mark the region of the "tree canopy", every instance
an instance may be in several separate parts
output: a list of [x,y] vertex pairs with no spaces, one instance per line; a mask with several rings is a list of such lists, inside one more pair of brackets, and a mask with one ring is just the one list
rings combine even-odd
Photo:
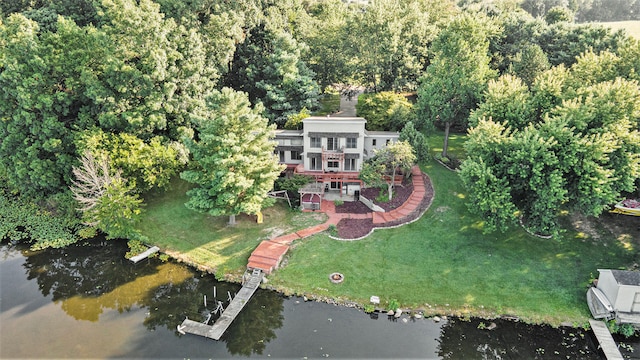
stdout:
[[418,93],[417,111],[418,115],[418,128],[426,129],[441,125],[445,130],[445,137],[442,156],[447,157],[448,133],[451,126],[465,128],[469,114],[480,102],[488,81],[495,76],[496,72],[489,67],[490,58],[488,52],[489,44],[488,37],[497,30],[489,19],[481,19],[477,16],[462,14],[451,21],[435,40],[432,48],[435,55],[422,80]]
[[190,198],[186,204],[188,208],[215,216],[224,215],[230,216],[230,224],[235,224],[235,215],[242,213],[256,214],[261,210],[267,199],[266,193],[272,189],[274,182],[283,169],[274,155],[275,142],[271,140],[275,126],[267,126],[267,119],[262,116],[260,106],[252,109],[247,95],[225,87],[221,92],[216,91],[207,99],[209,116],[193,118],[196,124],[197,136],[192,139],[185,139],[186,144],[192,154],[193,159],[189,169],[180,174],[183,179],[198,186],[186,192]]
[[364,162],[360,175],[360,179],[366,184],[370,186],[380,186],[385,183],[387,187],[388,199],[391,200],[393,196],[393,190],[395,182],[395,177],[399,170],[406,174],[408,173],[411,167],[416,161],[416,156],[412,147],[407,141],[397,141],[386,146],[376,151],[373,157]]
[[469,130],[469,138],[465,146],[468,157],[462,165],[461,176],[470,193],[470,209],[483,215],[487,221],[487,229],[503,229],[521,217],[526,226],[539,233],[553,234],[558,232],[557,221],[558,211],[563,208],[595,216],[637,188],[640,171],[640,137],[638,122],[640,114],[640,92],[637,80],[625,78],[633,77],[634,73],[627,73],[622,60],[609,52],[599,55],[588,53],[579,58],[570,70],[562,67],[551,69],[538,78],[530,93],[518,79],[507,76],[489,85],[487,100],[474,114],[477,124]]
[[[367,89],[359,110],[368,120],[369,130],[401,130],[401,139],[410,142],[420,160],[429,156],[424,134],[434,127],[464,131],[471,125],[474,132],[492,131],[503,143],[485,145],[513,153],[509,161],[535,162],[532,168],[546,175],[546,179],[523,173],[520,179],[560,184],[553,194],[529,195],[541,190],[534,184],[522,185],[498,171],[487,150],[467,164],[468,174],[482,175],[487,189],[504,188],[497,197],[514,196],[513,209],[544,230],[552,227],[552,221],[537,215],[555,206],[537,199],[551,198],[562,203],[590,189],[595,193],[591,204],[579,199],[580,211],[595,214],[604,203],[633,187],[634,161],[632,143],[638,126],[632,85],[640,79],[640,44],[626,35],[595,24],[580,24],[583,20],[636,16],[639,0],[615,0],[622,10],[609,8],[594,0],[457,1],[451,0],[371,1],[366,5],[334,0],[313,1],[193,0],[20,0],[0,2],[0,183],[2,193],[39,203],[55,214],[67,213],[71,233],[84,232],[71,190],[85,153],[108,158],[109,172],[121,174],[123,181],[112,181],[111,190],[122,194],[95,216],[105,224],[121,215],[123,230],[136,216],[115,211],[120,200],[134,210],[143,192],[164,188],[180,171],[206,171],[198,162],[212,155],[197,147],[203,140],[225,131],[222,107],[262,135],[264,117],[279,127],[300,127],[299,120],[314,111],[325,87]],[[271,175],[267,175],[250,206],[215,205],[225,213],[254,212]],[[266,174],[272,174],[270,159],[258,157],[271,146],[262,144],[255,153]],[[57,246],[71,240],[56,235],[59,239],[37,240],[38,247]],[[230,194],[241,190],[253,175],[246,175],[229,187]],[[400,92],[417,92],[417,104],[402,101]],[[575,179],[599,179],[600,188]],[[488,200],[492,197],[477,191],[471,198]],[[103,227],[117,235],[120,223]],[[587,167],[570,173],[568,163]],[[613,101],[621,107],[608,109],[607,101]],[[579,149],[592,149],[589,159]],[[247,94],[238,95],[224,86]],[[603,146],[607,139],[613,150]]]

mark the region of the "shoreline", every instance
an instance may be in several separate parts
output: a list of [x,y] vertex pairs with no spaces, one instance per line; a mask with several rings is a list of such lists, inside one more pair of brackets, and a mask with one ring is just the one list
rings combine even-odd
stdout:
[[[412,317],[418,314],[425,319],[432,319],[438,317],[443,319],[452,318],[466,320],[473,318],[485,320],[502,320],[516,322],[521,322],[528,325],[547,326],[554,328],[566,327],[586,329],[588,319],[577,319],[572,322],[568,321],[557,323],[530,321],[516,313],[512,314],[507,313],[499,314],[485,307],[480,308],[468,306],[464,307],[453,307],[448,304],[442,305],[427,305],[418,307],[400,307],[404,313]],[[336,298],[269,284],[268,277],[265,276],[265,281],[259,287],[264,290],[273,291],[285,297],[298,297],[306,301],[312,301],[361,310],[365,310],[366,305],[352,299],[339,297]],[[244,273],[238,274],[230,273],[218,274],[214,268],[195,262],[185,257],[182,253],[174,252],[164,252],[160,251],[169,256],[172,260],[213,276],[219,281],[241,285]],[[374,311],[381,314],[386,313],[388,309],[377,305]]]

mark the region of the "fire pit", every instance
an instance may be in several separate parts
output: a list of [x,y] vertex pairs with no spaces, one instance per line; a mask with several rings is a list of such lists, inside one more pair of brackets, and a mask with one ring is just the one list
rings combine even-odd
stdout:
[[344,279],[344,275],[336,272],[329,275],[329,278],[331,282],[337,284],[337,283],[341,283]]

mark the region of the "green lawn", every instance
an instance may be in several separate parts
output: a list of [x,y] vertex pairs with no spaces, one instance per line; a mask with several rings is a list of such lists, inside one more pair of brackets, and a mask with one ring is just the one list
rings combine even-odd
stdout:
[[[631,247],[626,249],[610,235],[608,239],[599,235],[597,241],[582,232],[568,230],[561,240],[549,240],[532,237],[519,228],[514,228],[506,233],[482,234],[482,221],[469,213],[465,204],[465,192],[457,175],[430,161],[422,168],[433,180],[436,195],[432,206],[418,222],[397,229],[377,231],[367,239],[351,242],[339,242],[322,235],[300,241],[290,255],[288,265],[270,276],[270,284],[285,292],[351,300],[366,304],[371,295],[378,295],[384,303],[396,298],[402,306],[425,309],[430,313],[491,316],[505,314],[513,314],[531,322],[583,324],[590,316],[585,300],[585,293],[591,277],[597,275],[597,268],[620,267],[631,263],[638,252]],[[336,285],[329,282],[328,274],[339,271],[345,275],[345,282]],[[457,134],[453,139],[452,150],[461,148],[464,137]],[[436,144],[431,141],[432,151],[439,151]]]
[[[603,221],[563,218],[567,230],[559,241],[535,238],[516,227],[505,233],[482,234],[482,220],[468,212],[465,193],[457,174],[431,161],[421,167],[432,179],[436,193],[432,206],[418,222],[395,229],[378,230],[364,240],[349,242],[335,241],[322,234],[294,242],[287,265],[269,276],[269,285],[286,293],[323,297],[366,304],[372,294],[379,296],[384,303],[394,298],[404,307],[423,308],[429,313],[484,316],[511,314],[531,322],[583,324],[590,316],[585,300],[585,293],[591,277],[597,277],[597,268],[617,268],[629,265],[638,258],[638,217],[627,223],[627,217],[606,215]],[[281,204],[265,210],[265,223],[260,225],[248,216],[239,216],[239,225],[232,228],[226,226],[227,217],[214,218],[185,209],[187,183],[175,179],[172,191],[147,197],[147,206],[142,230],[151,240],[173,256],[208,269],[217,269],[218,278],[231,273],[233,279],[244,270],[250,253],[260,241],[276,231],[288,232],[322,222],[320,214],[294,212]],[[463,159],[464,135],[452,134],[449,151]],[[442,151],[442,134],[436,133],[429,137],[432,153]],[[345,282],[333,285],[328,279],[329,274],[336,271],[345,274]],[[606,227],[616,223],[621,230],[615,237]],[[574,230],[572,224],[579,224],[580,230]]]
[[202,269],[215,270],[219,279],[224,273],[236,276],[245,270],[249,255],[261,241],[273,235],[284,234],[324,222],[326,218],[325,214],[313,213],[302,213],[288,208],[288,204],[282,200],[278,200],[276,205],[264,210],[264,224],[256,224],[256,216],[242,215],[237,216],[238,224],[233,227],[227,226],[228,217],[214,217],[189,210],[184,205],[188,199],[185,193],[191,185],[179,179],[173,179],[170,191],[150,195],[145,199],[147,203],[140,228],[142,233],[148,237],[152,243],[171,255],[188,263],[199,265]]
[[618,21],[614,22],[605,22],[599,23],[606,27],[609,27],[615,31],[621,29],[625,29],[627,34],[637,39],[640,39],[640,21]]
[[[465,158],[465,153],[463,148],[466,135],[462,134],[456,133],[451,132],[449,137],[448,152],[449,156],[452,156],[462,160]],[[441,153],[443,148],[443,144],[444,132],[440,131],[437,131],[430,134],[427,139],[431,152],[433,155]]]

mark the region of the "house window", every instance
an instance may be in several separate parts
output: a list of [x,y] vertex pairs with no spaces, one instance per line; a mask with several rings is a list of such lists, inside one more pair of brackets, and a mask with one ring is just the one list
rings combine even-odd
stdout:
[[310,140],[310,147],[313,148],[320,148],[321,146],[321,138],[317,137],[311,137]]
[[338,148],[338,139],[334,137],[330,137],[328,138],[327,139],[327,150],[337,150]]
[[290,141],[291,145],[299,146],[303,145],[303,140],[301,139],[291,139]]
[[386,145],[388,146],[390,144],[391,140],[389,139],[386,140]]
[[346,141],[346,148],[353,149],[357,148],[357,138],[347,138]]
[[310,158],[310,170],[320,170],[322,169],[321,165],[321,159],[317,157],[314,157]]
[[285,151],[279,151],[279,161],[282,163],[286,162],[285,161]]
[[302,160],[302,156],[300,152],[298,151],[291,151],[291,159],[294,160]]
[[335,169],[339,168],[339,162],[337,161],[328,161],[327,163],[327,167],[330,169]]
[[345,159],[344,169],[346,170],[353,171],[357,170],[357,159],[353,158],[354,159]]
[[372,146],[376,146],[377,141],[375,140],[377,139],[372,139]]

